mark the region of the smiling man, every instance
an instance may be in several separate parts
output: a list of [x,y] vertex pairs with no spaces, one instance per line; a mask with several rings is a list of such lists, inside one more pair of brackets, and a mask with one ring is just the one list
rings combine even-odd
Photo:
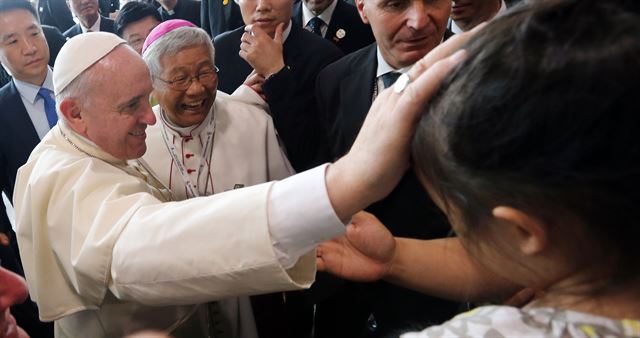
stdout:
[[79,22],[63,33],[68,39],[77,35],[89,32],[96,32],[101,31],[106,32],[115,33],[114,26],[114,21],[104,16],[100,15],[99,10],[99,5],[98,0],[69,0],[70,7],[77,18]]
[[[338,158],[349,151],[375,97],[385,88],[390,86],[401,73],[405,73],[417,61],[441,43],[448,33],[446,26],[451,8],[451,0],[358,0],[356,4],[362,20],[371,25],[377,43],[355,52],[328,66],[319,74],[317,82],[317,99],[325,127],[322,152],[323,160],[328,161]],[[341,336],[361,336],[366,333],[374,337],[385,337],[397,330],[416,322],[429,321],[433,323],[446,319],[456,312],[457,304],[426,296],[382,282],[367,284],[339,281],[322,276],[312,289],[316,297],[316,337],[323,338]],[[379,217],[395,236],[426,239],[445,237],[451,231],[445,217],[436,207],[422,188],[413,172],[409,169],[398,186],[389,196],[367,210]]]

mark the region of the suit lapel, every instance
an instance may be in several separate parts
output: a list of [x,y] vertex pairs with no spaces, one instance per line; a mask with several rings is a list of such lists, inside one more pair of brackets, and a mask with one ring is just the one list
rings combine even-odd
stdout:
[[16,133],[13,135],[20,139],[15,144],[22,144],[26,147],[30,147],[32,149],[39,143],[40,139],[22,101],[19,93],[13,81],[12,81],[9,89],[10,105],[5,111],[12,116],[7,116],[5,121],[7,124],[7,130],[12,130]]
[[352,141],[358,133],[372,103],[373,88],[376,68],[377,68],[376,49],[376,44],[371,44],[366,50],[362,58],[355,59],[351,66],[351,73],[343,79],[340,84],[342,111],[349,112],[343,116],[345,126],[346,135]]
[[341,2],[344,0],[337,0],[336,7],[333,13],[325,35],[325,39],[331,41],[339,46],[340,46],[343,39],[338,39],[334,41],[338,29],[344,29],[343,25],[345,24],[344,11],[344,4]]
[[292,20],[293,24],[299,27],[303,27],[302,3],[302,1],[301,0],[293,5],[293,9]]

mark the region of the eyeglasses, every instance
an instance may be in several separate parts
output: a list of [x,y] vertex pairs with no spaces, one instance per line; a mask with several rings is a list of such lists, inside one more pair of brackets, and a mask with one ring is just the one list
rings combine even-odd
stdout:
[[186,90],[190,87],[193,82],[193,80],[197,80],[200,84],[205,85],[210,85],[214,83],[217,77],[217,74],[219,70],[215,65],[213,69],[207,69],[200,71],[197,75],[193,76],[182,76],[175,78],[171,80],[166,80],[156,76],[156,78],[165,83],[172,89],[182,91]]

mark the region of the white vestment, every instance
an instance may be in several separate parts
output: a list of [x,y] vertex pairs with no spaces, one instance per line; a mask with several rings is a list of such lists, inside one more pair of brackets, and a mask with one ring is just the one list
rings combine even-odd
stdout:
[[[194,184],[198,195],[203,196],[285,178],[294,173],[287,159],[279,145],[271,117],[263,110],[267,107],[236,100],[224,92],[218,92],[210,112],[200,124],[184,128],[179,127],[170,122],[159,106],[154,107],[157,123],[147,128],[147,150],[143,158],[162,183],[171,190],[176,200],[182,200],[192,197],[188,192],[183,175]],[[226,322],[223,329],[231,331],[228,337],[249,338],[258,338],[249,296],[220,300],[218,304]],[[176,165],[175,159],[181,162],[181,166]]]
[[[206,337],[207,307],[200,304],[225,298],[309,287],[315,276],[315,255],[313,251],[301,257],[292,268],[285,270],[277,259],[269,231],[268,207],[270,191],[277,183],[268,183],[220,194],[177,202],[162,202],[170,198],[168,193],[158,188],[159,184],[132,163],[116,159],[70,129],[61,119],[34,150],[26,164],[19,169],[14,197],[20,251],[31,296],[38,304],[41,318],[46,321],[55,320],[56,337],[115,337],[144,328],[155,328],[171,333],[176,337]],[[330,222],[336,215],[326,212],[323,221],[318,210],[331,210],[327,198],[307,217],[314,227],[331,222],[336,230],[342,226],[339,221]]]

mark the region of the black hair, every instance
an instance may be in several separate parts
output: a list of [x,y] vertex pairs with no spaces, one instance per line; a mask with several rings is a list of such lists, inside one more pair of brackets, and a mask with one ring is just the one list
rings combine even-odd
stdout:
[[114,28],[117,35],[121,37],[126,26],[132,23],[143,19],[147,17],[154,17],[158,22],[162,22],[162,19],[157,9],[147,3],[138,1],[130,1],[123,6],[118,13],[114,23]]
[[413,143],[413,160],[418,174],[426,178],[449,207],[454,206],[470,232],[481,230],[494,206],[505,205],[526,211],[553,226],[564,226],[559,214],[577,220],[596,251],[605,253],[601,266],[609,266],[612,279],[636,278],[640,273],[638,268],[640,228],[640,98],[638,83],[640,76],[640,0],[547,0],[528,3],[514,8],[488,25],[467,43],[468,58],[450,74],[420,122]]
[[36,10],[30,2],[25,0],[2,0],[0,3],[0,13],[18,9],[28,10],[39,22],[39,18]]

